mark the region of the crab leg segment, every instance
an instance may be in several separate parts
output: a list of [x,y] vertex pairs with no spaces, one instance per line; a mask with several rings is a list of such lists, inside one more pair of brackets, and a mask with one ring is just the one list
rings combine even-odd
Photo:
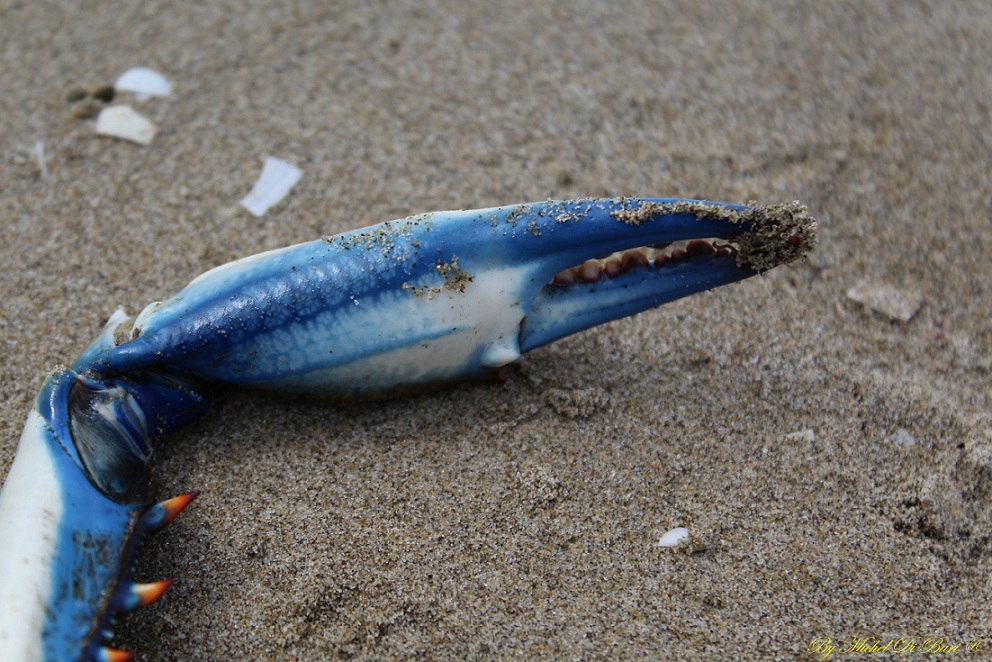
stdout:
[[137,546],[143,537],[167,523],[158,512],[169,504],[159,505],[146,516],[147,482],[144,494],[108,494],[95,487],[69,434],[70,425],[62,405],[78,379],[70,370],[51,375],[43,388],[37,408],[29,415],[16,456],[0,497],[0,643],[4,660],[97,660],[115,652],[105,646],[109,641],[108,632],[116,615],[145,605],[161,596],[172,585],[169,581],[135,585],[127,579]]
[[[16,455],[0,495],[0,658],[13,661],[130,659],[130,654],[107,647],[115,616],[147,604],[161,596],[172,583],[135,584],[128,579],[138,545],[147,534],[163,528],[195,497],[194,493],[149,508],[150,444],[158,435],[202,410],[202,399],[193,392],[153,377],[146,384],[95,380],[63,367],[48,376],[26,423]],[[127,316],[118,314],[84,356],[112,344],[112,329]],[[170,395],[168,383],[180,390]]]

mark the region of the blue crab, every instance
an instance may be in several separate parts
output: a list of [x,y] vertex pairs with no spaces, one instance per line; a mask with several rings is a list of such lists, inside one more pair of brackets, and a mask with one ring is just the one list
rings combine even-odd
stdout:
[[485,378],[529,350],[600,323],[639,312],[696,292],[734,282],[803,256],[815,245],[815,223],[798,203],[770,207],[742,206],[686,200],[622,198],[544,202],[479,210],[424,214],[245,258],[206,272],[169,300],[151,304],[133,318],[118,310],[95,340],[70,367],[59,366],[48,375],[29,417],[0,497],[0,647],[6,660],[129,660],[133,654],[111,648],[111,628],[118,615],[151,602],[169,589],[170,581],[138,585],[128,577],[139,545],[146,535],[167,525],[197,494],[193,492],[152,506],[150,459],[157,440],[207,410],[211,388],[230,385],[341,398],[380,397],[425,389],[457,380]]

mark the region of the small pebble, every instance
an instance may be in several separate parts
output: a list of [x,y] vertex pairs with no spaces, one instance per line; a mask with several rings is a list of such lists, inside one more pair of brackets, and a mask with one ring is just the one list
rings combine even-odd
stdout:
[[923,294],[917,290],[907,289],[900,289],[884,283],[861,283],[847,290],[846,295],[849,299],[855,301],[893,321],[905,323],[910,321],[923,304]]

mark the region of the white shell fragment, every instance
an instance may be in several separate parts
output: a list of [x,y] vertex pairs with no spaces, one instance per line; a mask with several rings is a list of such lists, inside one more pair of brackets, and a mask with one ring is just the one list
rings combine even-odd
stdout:
[[673,547],[689,539],[689,531],[685,528],[679,527],[668,531],[662,536],[658,544],[661,547]]
[[923,304],[923,296],[921,292],[913,290],[899,289],[884,283],[861,283],[857,286],[848,289],[846,294],[848,298],[861,304],[873,311],[883,315],[891,320],[904,323],[909,322]]
[[248,195],[239,202],[255,216],[261,217],[273,206],[283,199],[302,176],[302,171],[288,162],[272,157],[266,157],[261,174],[259,178]]
[[118,105],[103,109],[98,116],[96,130],[99,135],[113,137],[143,145],[147,145],[151,143],[158,129],[154,123],[127,105]]
[[796,440],[808,443],[811,443],[815,441],[815,433],[813,429],[809,428],[786,434],[784,439],[791,440]]
[[170,95],[172,90],[171,83],[161,74],[151,69],[144,67],[137,67],[128,70],[121,75],[114,84],[115,90],[135,94],[140,101],[152,97],[164,97]]
[[44,143],[40,138],[34,142],[34,151],[38,166],[41,179],[46,179],[49,173],[46,162]]
[[912,446],[917,444],[917,440],[905,429],[900,427],[893,434],[888,437],[888,441],[901,446]]

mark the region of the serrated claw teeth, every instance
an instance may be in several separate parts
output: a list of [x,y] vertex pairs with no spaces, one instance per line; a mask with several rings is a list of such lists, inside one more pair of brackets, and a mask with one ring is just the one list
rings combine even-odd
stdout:
[[142,520],[145,527],[150,531],[159,531],[165,527],[170,523],[201,493],[198,491],[192,491],[154,505],[149,508],[145,513]]

